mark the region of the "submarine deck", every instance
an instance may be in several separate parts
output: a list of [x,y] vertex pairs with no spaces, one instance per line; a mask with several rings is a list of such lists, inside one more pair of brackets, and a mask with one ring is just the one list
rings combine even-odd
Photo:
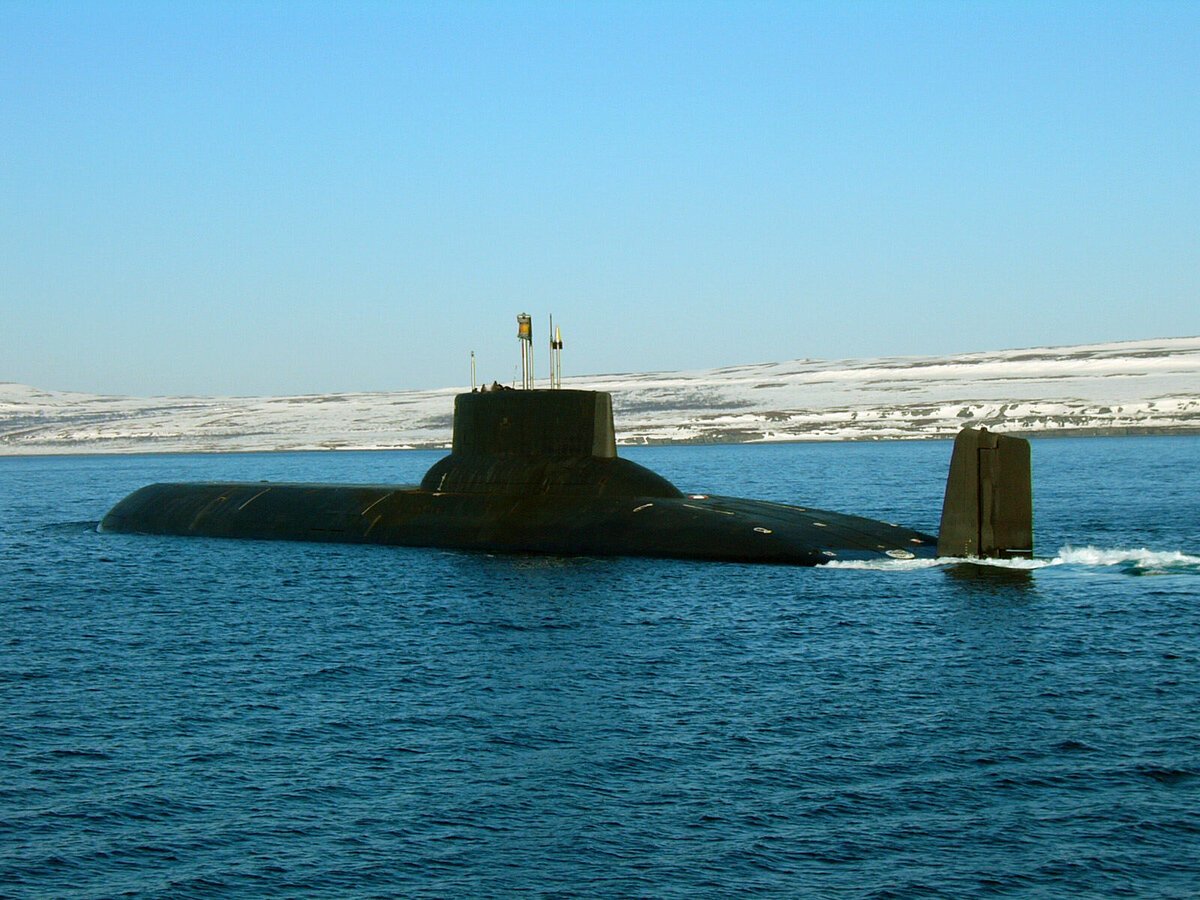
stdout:
[[342,485],[253,482],[249,483],[166,483],[142,487],[116,505],[101,522],[101,531],[228,538],[338,542],[571,555],[627,555],[806,565],[816,565],[836,559],[910,558],[936,556],[937,537],[884,522],[812,508],[765,501],[696,494],[673,497],[577,497],[548,494],[495,495],[431,491],[410,485]]

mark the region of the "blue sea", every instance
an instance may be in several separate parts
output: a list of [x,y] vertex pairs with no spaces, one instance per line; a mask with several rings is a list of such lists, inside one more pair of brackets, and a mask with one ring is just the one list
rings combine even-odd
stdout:
[[[124,494],[151,481],[208,479],[415,482],[440,453],[415,452],[0,458],[0,897],[784,896],[793,897],[1198,896],[1200,885],[1200,437],[1041,439],[1033,443],[1037,560],[1003,565],[897,562],[811,569],[655,560],[518,556],[412,549],[98,534],[97,521]],[[785,501],[867,515],[936,532],[949,442],[633,448],[622,452],[687,489]]]

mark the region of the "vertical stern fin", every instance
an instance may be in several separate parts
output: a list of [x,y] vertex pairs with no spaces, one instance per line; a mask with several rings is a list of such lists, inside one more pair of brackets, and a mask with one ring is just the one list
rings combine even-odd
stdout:
[[1033,551],[1032,502],[1030,447],[1028,440],[989,432],[984,428],[965,428],[956,436],[947,482],[938,541],[938,556],[947,557],[1010,558],[1017,557],[1030,558]]

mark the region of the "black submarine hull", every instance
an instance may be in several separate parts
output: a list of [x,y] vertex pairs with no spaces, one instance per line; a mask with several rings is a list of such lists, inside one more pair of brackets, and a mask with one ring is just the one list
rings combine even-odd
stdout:
[[662,476],[617,455],[610,394],[568,390],[501,390],[458,395],[455,401],[453,449],[426,472],[419,486],[250,483],[176,483],[145,486],[118,503],[101,521],[101,531],[224,538],[318,541],[569,555],[668,557],[812,566],[838,560],[959,556],[1029,555],[1033,552],[1028,442],[967,428],[957,438],[938,537],[867,518],[766,501],[683,493]]
[[936,537],[861,517],[775,503],[710,495],[571,498],[426,491],[414,486],[250,483],[167,483],[145,486],[120,502],[101,521],[101,531],[243,539],[316,541],[567,555],[640,556],[813,566],[840,559],[934,557]]

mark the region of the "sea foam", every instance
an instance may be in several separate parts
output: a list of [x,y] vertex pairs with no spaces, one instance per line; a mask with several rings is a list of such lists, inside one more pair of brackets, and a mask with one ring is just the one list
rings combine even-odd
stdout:
[[1054,557],[1048,558],[1018,559],[985,559],[942,557],[930,559],[894,560],[832,560],[820,568],[889,571],[911,571],[962,565],[973,565],[1018,570],[1035,570],[1058,566],[1101,568],[1115,567],[1130,574],[1140,575],[1161,574],[1200,574],[1200,557],[1179,551],[1159,551],[1146,548],[1108,549],[1093,546],[1075,547],[1068,545],[1059,549]]

